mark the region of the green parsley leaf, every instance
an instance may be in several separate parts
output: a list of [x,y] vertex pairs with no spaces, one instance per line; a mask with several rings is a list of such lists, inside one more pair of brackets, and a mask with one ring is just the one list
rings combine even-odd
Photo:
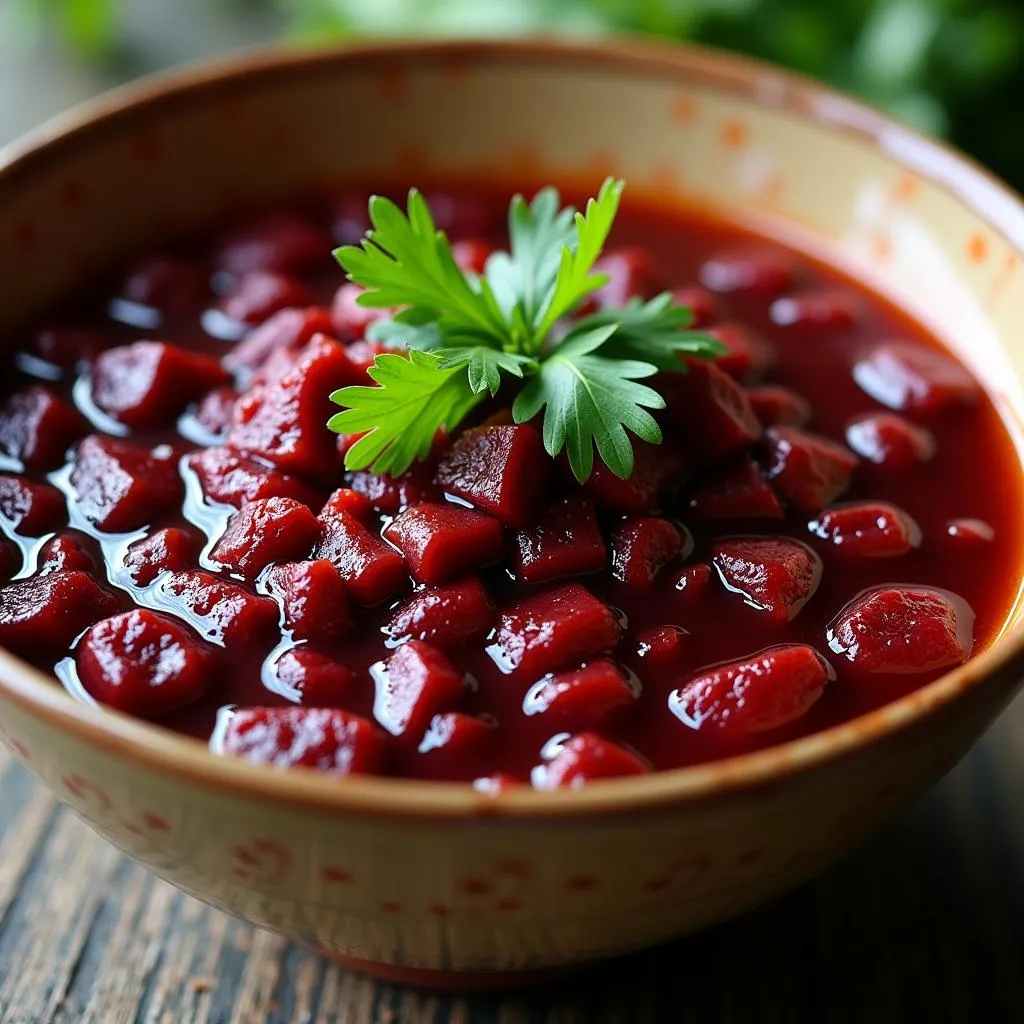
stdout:
[[541,365],[538,374],[527,383],[514,402],[513,417],[518,422],[530,421],[544,409],[543,438],[546,450],[553,457],[566,448],[573,474],[584,483],[593,471],[594,446],[605,463],[618,477],[626,478],[633,471],[634,455],[627,429],[645,441],[659,444],[663,435],[657,423],[647,410],[663,408],[666,403],[656,391],[635,381],[654,375],[658,369],[649,362],[612,359],[592,354],[606,343],[617,328],[612,323],[564,341]]
[[522,379],[525,371],[536,373],[538,365],[534,359],[515,353],[510,353],[484,346],[477,345],[442,349],[435,353],[439,359],[439,365],[444,369],[467,367],[469,385],[474,394],[482,394],[485,390],[492,396],[496,395],[501,386],[501,370]]
[[407,354],[387,353],[378,355],[368,373],[378,386],[350,386],[331,393],[331,402],[347,407],[328,421],[329,429],[342,434],[366,433],[346,453],[345,464],[348,469],[371,468],[375,473],[402,474],[416,461],[428,457],[437,431],[442,427],[453,428],[483,397],[471,391],[467,375],[460,368],[443,369],[438,356],[413,349]]

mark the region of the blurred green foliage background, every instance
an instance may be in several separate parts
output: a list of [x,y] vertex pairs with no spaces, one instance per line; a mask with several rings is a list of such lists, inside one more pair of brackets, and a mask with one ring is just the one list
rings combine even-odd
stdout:
[[[200,2],[219,5],[238,18],[257,13],[266,19],[266,34],[315,43],[355,34],[507,34],[548,31],[596,34],[622,30],[707,43],[766,58],[836,85],[932,133],[944,135],[1020,187],[1024,187],[1024,133],[1016,130],[1024,108],[1024,0],[161,0],[176,7],[176,16],[187,20]],[[121,27],[126,8],[137,0],[6,0],[21,29],[52,31],[78,60],[111,61],[123,60]]]

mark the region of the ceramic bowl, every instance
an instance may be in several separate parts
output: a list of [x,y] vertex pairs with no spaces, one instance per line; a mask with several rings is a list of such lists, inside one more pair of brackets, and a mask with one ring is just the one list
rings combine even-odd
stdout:
[[[66,293],[97,268],[173,232],[207,226],[230,209],[346,182],[475,175],[509,181],[595,182],[610,171],[664,203],[705,202],[850,268],[941,333],[989,388],[1016,434],[1020,427],[1024,365],[1024,206],[970,161],[845,98],[767,66],[704,51],[627,42],[577,45],[532,41],[366,45],[327,52],[250,55],[132,86],[59,119],[3,152],[0,170],[1,337]],[[794,885],[836,858],[935,781],[959,759],[1010,699],[1022,679],[1024,636],[1018,605],[997,642],[967,665],[882,710],[810,738],[712,765],[602,783],[577,792],[482,795],[462,786],[364,778],[336,781],[299,770],[283,773],[216,758],[197,742],[74,701],[52,680],[0,652],[0,736],[9,749],[107,839],[179,887],[219,907],[362,967],[405,980],[463,985],[508,981],[654,944],[725,918]]]

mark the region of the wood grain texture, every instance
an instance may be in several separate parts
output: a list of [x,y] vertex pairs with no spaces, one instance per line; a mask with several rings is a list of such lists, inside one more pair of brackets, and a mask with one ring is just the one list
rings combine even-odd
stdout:
[[104,844],[0,751],[0,1024],[664,1024],[908,1024],[1008,1024],[1024,1020],[1024,704],[1021,699],[945,782],[862,851],[796,892],[733,923],[648,953],[607,964],[553,987],[508,997],[457,998],[405,991],[352,974],[268,933],[259,932],[177,892]]

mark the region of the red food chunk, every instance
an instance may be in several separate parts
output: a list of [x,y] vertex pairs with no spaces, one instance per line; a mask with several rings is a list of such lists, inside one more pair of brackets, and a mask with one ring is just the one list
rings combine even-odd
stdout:
[[99,356],[94,366],[92,382],[92,398],[96,406],[120,422],[135,429],[160,426],[172,420],[191,401],[213,388],[228,381],[228,375],[217,360],[212,357],[189,352],[174,345],[158,341],[141,341],[110,349]]
[[598,728],[613,714],[634,704],[639,695],[639,688],[610,660],[602,658],[576,669],[546,676],[530,687],[523,700],[523,713],[528,716],[543,715],[553,728]]
[[262,323],[274,314],[287,307],[308,306],[313,299],[306,285],[296,278],[289,275],[268,271],[252,271],[241,276],[232,291],[225,295],[220,302],[220,309],[229,320],[245,325],[254,326]]
[[374,605],[394,594],[407,580],[407,571],[403,557],[352,515],[345,512],[336,513],[325,510],[321,515],[321,536],[314,549],[313,558],[329,560],[338,570],[347,588],[361,605]]
[[818,337],[841,332],[854,326],[857,320],[858,304],[854,296],[848,292],[823,290],[799,295],[782,297],[775,300],[770,307],[770,317],[776,325]]
[[86,633],[76,655],[78,674],[86,690],[101,703],[131,714],[153,718],[196,701],[208,687],[215,666],[211,651],[189,631],[170,620],[147,609],[137,608],[99,622]]
[[307,555],[320,535],[320,523],[307,506],[289,498],[275,497],[251,502],[232,516],[224,533],[212,551],[211,557],[222,565],[247,579],[253,579],[271,563],[288,561]]
[[715,297],[706,289],[698,285],[679,287],[673,290],[672,295],[674,304],[687,307],[691,312],[693,316],[692,328],[703,328],[714,321],[717,315],[717,306]]
[[448,504],[421,503],[410,507],[398,515],[385,532],[385,538],[401,550],[411,573],[418,581],[430,584],[441,584],[463,575],[465,571],[495,562],[502,556],[504,545],[503,529],[497,520],[478,512]]
[[759,519],[783,519],[784,512],[777,496],[765,480],[758,465],[748,457],[744,457],[714,469],[703,475],[690,492],[689,507],[695,515],[704,520]]
[[791,426],[802,427],[810,421],[812,413],[811,407],[805,398],[790,389],[779,386],[765,386],[747,390],[747,397],[757,417],[764,427],[777,426]]
[[646,249],[633,246],[610,250],[597,260],[593,272],[609,276],[608,282],[593,295],[598,308],[619,309],[633,298],[648,299],[663,291],[662,280],[653,256]]
[[600,571],[607,563],[607,552],[592,503],[587,497],[577,495],[558,499],[546,507],[533,527],[517,532],[511,560],[517,578],[532,584],[544,582],[563,577]]
[[487,260],[494,251],[494,247],[482,239],[474,238],[457,241],[452,246],[452,253],[456,263],[462,270],[482,276],[486,267]]
[[685,567],[676,581],[675,589],[681,600],[677,600],[677,604],[684,608],[694,606],[706,591],[711,581],[712,575],[711,566],[706,563],[699,563]]
[[767,342],[742,324],[735,322],[728,322],[704,328],[704,332],[714,337],[728,349],[727,354],[715,357],[714,362],[718,367],[737,380],[744,380],[759,375],[773,362],[774,356]]
[[434,481],[444,490],[474,505],[508,525],[523,527],[531,520],[547,482],[550,466],[550,460],[536,431],[530,425],[496,426],[465,431],[442,457]]
[[252,373],[264,366],[272,355],[279,352],[290,352],[300,349],[318,333],[331,334],[334,326],[328,309],[313,306],[305,309],[295,308],[282,309],[249,332],[222,360],[224,367],[233,373],[245,372]]
[[195,566],[197,562],[200,548],[198,540],[193,534],[179,527],[168,527],[156,531],[146,538],[132,545],[127,552],[124,563],[129,576],[137,586],[144,587],[150,586],[160,574],[166,572],[182,572]]
[[548,672],[568,667],[613,649],[619,640],[621,626],[614,612],[578,583],[572,582],[523,599],[506,610],[500,618],[495,642],[490,651],[494,660],[505,671],[515,671],[536,678]]
[[438,587],[419,589],[394,612],[385,630],[394,639],[410,638],[428,642],[444,649],[454,648],[485,637],[493,626],[496,618],[496,611],[479,579],[472,578]]
[[255,387],[237,402],[228,442],[236,450],[265,458],[282,469],[316,477],[329,477],[337,469],[337,453],[335,437],[327,428],[327,421],[335,407],[328,397],[335,389],[358,382],[354,370],[342,346],[322,336],[317,336],[306,347],[293,367],[276,382]]
[[393,310],[386,308],[370,307],[362,305],[357,301],[366,289],[352,282],[346,282],[339,287],[335,293],[331,307],[331,316],[333,332],[340,341],[347,343],[363,340],[369,327],[374,323],[392,315]]
[[936,589],[900,586],[875,588],[861,595],[842,611],[828,631],[829,645],[833,652],[845,658],[856,670],[867,673],[912,673],[927,672],[960,664],[969,657],[973,644],[972,634],[974,613],[967,603],[955,595]]
[[878,346],[867,356],[856,363],[853,370],[853,378],[867,394],[882,404],[896,411],[905,411],[923,417],[933,417],[949,409],[974,405],[981,395],[980,386],[966,370],[950,356],[915,345],[896,342]]
[[826,438],[789,427],[774,427],[766,431],[767,467],[768,476],[776,488],[791,502],[805,513],[815,514],[845,491],[850,483],[858,459],[848,449]]
[[59,651],[68,647],[83,630],[117,610],[117,601],[83,571],[61,570],[10,584],[0,589],[0,645],[18,653],[37,654],[41,651]]
[[872,413],[858,418],[849,424],[846,431],[846,442],[852,450],[869,461],[896,471],[906,470],[928,461],[934,456],[936,449],[935,439],[929,431],[893,413]]
[[0,582],[6,582],[22,569],[23,561],[20,549],[5,538],[0,537]]
[[447,712],[433,717],[418,747],[417,775],[425,778],[450,779],[464,778],[468,761],[485,752],[489,744],[493,742],[496,726],[494,721],[458,712]]
[[617,527],[612,537],[612,574],[616,579],[633,587],[649,587],[660,570],[676,557],[685,557],[693,547],[693,539],[674,523],[659,517],[641,517],[626,520]]
[[740,737],[776,729],[803,716],[821,696],[831,676],[831,669],[814,648],[804,645],[787,645],[770,648],[750,657],[703,670],[669,695],[669,710],[692,730],[714,729],[725,737]]
[[360,375],[359,383],[366,385],[373,383],[368,375],[368,371],[374,365],[377,356],[389,351],[387,347],[381,343],[362,340],[349,343],[346,347],[347,355]]
[[995,537],[995,531],[991,525],[982,520],[974,518],[960,518],[948,521],[945,528],[949,541],[959,547],[966,549],[976,549],[992,542]]
[[286,651],[277,661],[274,666],[277,688],[289,699],[309,707],[328,707],[340,705],[351,697],[351,692],[357,681],[357,676],[350,668],[318,652],[300,647]]
[[793,619],[816,591],[821,578],[821,562],[816,553],[800,541],[783,537],[739,537],[718,541],[713,546],[713,562],[726,589],[742,597],[749,606],[764,613],[774,621],[783,624]]
[[391,734],[419,744],[434,715],[453,710],[462,700],[465,690],[463,679],[443,653],[427,643],[413,640],[399,647],[389,658],[371,669],[376,689],[374,715],[379,724]]
[[239,396],[233,387],[221,387],[208,392],[198,403],[193,412],[193,418],[206,435],[207,443],[225,440],[229,432],[232,421],[234,406]]
[[660,389],[669,405],[664,414],[679,432],[687,451],[706,461],[715,461],[736,454],[752,445],[761,435],[761,427],[745,393],[738,383],[712,362],[698,359],[687,359],[688,373],[659,376]]
[[156,309],[162,312],[179,314],[188,313],[200,308],[209,293],[207,276],[202,269],[193,263],[179,258],[157,256],[146,259],[134,267],[125,278],[120,289],[121,296],[128,301]]
[[38,536],[56,530],[67,522],[67,510],[65,500],[61,492],[48,484],[34,482],[23,477],[0,475],[0,518],[10,530],[26,536]]
[[108,437],[90,435],[80,442],[74,454],[70,482],[75,494],[72,500],[81,514],[101,530],[112,532],[125,532],[137,529],[167,514],[167,510],[181,505],[182,486],[174,453],[166,445],[150,450]]
[[764,300],[770,300],[791,289],[796,279],[795,261],[787,254],[775,249],[754,249],[719,254],[706,261],[701,268],[699,277],[702,284],[714,292],[747,295]]
[[219,579],[203,571],[186,571],[174,573],[161,584],[165,593],[177,599],[182,614],[195,629],[205,637],[223,646],[244,645],[273,630],[277,626],[278,610],[274,601],[266,597],[254,595],[240,585]]
[[578,733],[566,741],[548,762],[534,769],[532,780],[535,788],[545,790],[560,788],[578,789],[593,781],[604,779],[642,774],[650,772],[650,766],[632,752],[593,733]]
[[385,515],[395,515],[408,506],[441,499],[441,495],[433,483],[434,465],[429,461],[415,463],[407,472],[396,478],[386,474],[378,474],[368,470],[353,471],[345,475],[351,489],[363,495],[374,509]]
[[385,740],[370,722],[359,716],[334,708],[285,707],[281,708],[243,708],[232,714],[224,730],[220,745],[220,753],[242,758],[250,762],[281,768],[304,766],[337,776],[379,773],[384,765],[386,750]]
[[890,557],[904,554],[921,544],[921,529],[907,513],[886,502],[864,502],[826,510],[808,524],[810,531],[822,539],[831,541],[839,553],[853,557]]
[[80,363],[92,359],[103,347],[103,339],[93,331],[71,326],[47,325],[37,331],[29,348],[30,354],[43,361],[63,370],[71,369]]
[[94,577],[98,560],[85,547],[85,536],[74,533],[61,533],[47,541],[40,551],[38,561],[38,575],[47,575],[64,570],[79,570]]
[[45,387],[34,385],[11,394],[0,408],[0,454],[6,455],[31,470],[49,470],[63,464],[68,448],[89,429],[86,421],[70,406],[59,399]]
[[622,515],[637,515],[656,510],[666,494],[684,481],[689,467],[685,454],[670,442],[655,445],[633,440],[634,468],[628,479],[618,478],[602,461],[595,462],[594,470],[584,486],[584,490],[600,508]]
[[321,518],[330,514],[348,513],[363,522],[369,522],[373,517],[374,510],[370,500],[367,496],[355,490],[346,488],[339,488],[330,495],[321,512]]
[[646,630],[637,637],[636,656],[642,671],[648,669],[662,677],[680,670],[690,634],[684,629],[676,625],[664,625]]
[[289,497],[308,505],[315,505],[318,499],[315,491],[302,481],[224,447],[214,447],[203,449],[188,456],[188,464],[198,477],[204,494],[209,501],[241,508],[250,502],[275,497]]
[[317,642],[332,642],[344,636],[350,624],[349,604],[343,581],[337,569],[326,559],[275,565],[266,576],[265,585],[266,592],[277,600],[282,612],[282,625],[297,640]]
[[330,266],[331,239],[326,231],[315,224],[288,213],[273,213],[229,235],[223,242],[215,256],[214,263],[218,269],[237,276],[259,271],[296,271],[320,264],[326,269]]

